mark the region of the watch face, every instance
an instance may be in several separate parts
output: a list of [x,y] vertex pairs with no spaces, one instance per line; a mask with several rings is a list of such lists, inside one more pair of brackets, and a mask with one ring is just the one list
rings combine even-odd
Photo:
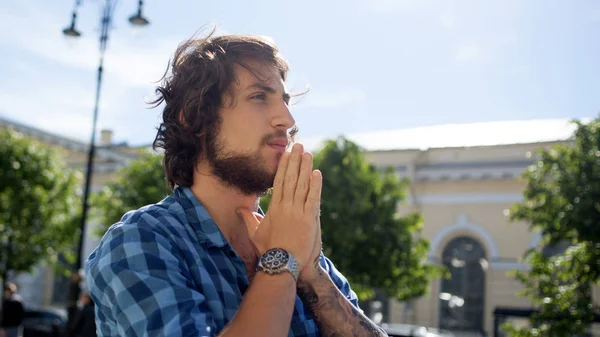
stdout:
[[286,266],[289,260],[289,254],[285,250],[276,248],[268,251],[262,256],[261,261],[264,268],[268,270],[277,270],[282,268]]

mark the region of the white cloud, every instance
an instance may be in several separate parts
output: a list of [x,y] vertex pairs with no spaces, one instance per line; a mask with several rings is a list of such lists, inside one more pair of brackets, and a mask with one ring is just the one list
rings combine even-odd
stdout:
[[4,90],[0,95],[0,113],[7,118],[52,132],[58,133],[82,140],[88,138],[91,131],[93,100],[92,94],[79,87],[61,84],[41,90],[36,90],[35,94],[32,94],[30,99],[26,99],[21,92],[11,92]]
[[[91,88],[87,89],[63,82],[49,87],[32,87],[31,93],[24,93],[20,88],[12,89],[11,88],[0,91],[0,116],[47,131],[83,141],[88,141],[91,132],[94,103],[94,92]],[[98,130],[108,128],[115,131],[115,137],[120,140],[125,140],[135,143],[144,143],[149,142],[157,124],[156,111],[147,110],[147,106],[142,103],[143,98],[140,90],[129,90],[125,92],[120,92],[118,87],[104,86],[102,90],[98,119]]]
[[360,89],[356,88],[336,88],[338,89],[326,90],[311,90],[305,95],[299,98],[297,103],[297,108],[333,108],[354,105],[366,101],[366,93]]
[[[90,137],[95,90],[95,78],[99,57],[97,29],[80,27],[83,35],[75,41],[65,39],[61,33],[67,20],[45,12],[49,9],[25,1],[0,11],[0,21],[7,27],[19,27],[17,31],[0,33],[0,47],[15,50],[24,55],[24,61],[18,59],[11,64],[0,65],[0,74],[3,68],[18,72],[18,81],[11,84],[5,83],[0,85],[0,115],[13,120],[52,132],[86,141]],[[122,128],[123,114],[139,116],[136,130],[142,125],[152,132],[155,121],[142,104],[144,91],[149,93],[164,73],[169,59],[180,41],[172,38],[150,39],[129,30],[129,28],[111,32],[104,64],[105,75],[102,87],[98,127]],[[125,137],[130,131],[125,131],[120,136]]]
[[397,12],[402,12],[411,10],[415,8],[421,1],[415,0],[368,0],[370,1],[359,0],[358,5],[372,11],[384,13]]
[[445,12],[441,14],[439,18],[439,22],[442,27],[449,28],[455,28],[457,24],[458,18],[457,20],[457,16],[450,12]]
[[468,61],[481,60],[486,57],[486,52],[482,46],[475,44],[469,43],[471,44],[462,44],[457,46],[454,50],[454,56],[455,60],[460,61]]
[[[21,28],[18,34],[0,34],[0,44],[8,47],[21,49],[35,55],[75,69],[94,70],[98,67],[99,52],[97,32],[83,35],[74,41],[64,37],[61,33],[64,23],[44,12],[43,8],[36,6],[31,5],[23,7],[18,13],[0,12],[0,21],[7,27],[13,26]],[[109,38],[105,61],[105,69],[107,73],[116,74],[119,79],[119,84],[125,86],[147,86],[160,79],[166,68],[168,61],[180,40],[176,38],[156,39],[136,41],[135,34],[125,34],[121,31],[111,31]],[[23,22],[35,22],[35,25],[24,25]],[[48,34],[39,34],[40,31],[45,32],[55,32]]]

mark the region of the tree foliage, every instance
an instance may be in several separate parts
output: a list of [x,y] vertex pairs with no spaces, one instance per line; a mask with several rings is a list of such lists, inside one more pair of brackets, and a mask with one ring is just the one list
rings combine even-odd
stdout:
[[[542,246],[527,251],[525,258],[531,269],[527,272],[515,272],[516,276],[525,287],[522,294],[529,297],[538,310],[537,314],[531,318],[532,327],[524,328],[504,327],[514,336],[570,336],[583,334],[590,325],[595,314],[600,314],[599,308],[592,303],[591,287],[599,284],[600,260],[600,177],[600,120],[596,119],[586,124],[576,121],[577,129],[572,143],[540,151],[538,160],[523,174],[527,184],[524,194],[524,201],[514,206],[511,212],[511,219],[529,222],[532,229],[542,231]],[[552,256],[544,253],[543,247],[556,247],[565,243],[568,248]]]
[[149,152],[144,152],[141,156],[119,171],[117,179],[104,186],[100,192],[92,196],[92,204],[94,207],[94,215],[100,218],[103,225],[99,230],[98,234],[102,235],[111,225],[119,221],[126,212],[161,200],[169,194],[170,194],[162,165],[162,156]]
[[[330,258],[341,272],[349,279],[361,300],[369,299],[374,293],[374,289],[381,289],[389,296],[403,300],[423,295],[426,291],[431,277],[440,276],[440,268],[426,264],[426,254],[428,250],[428,242],[418,236],[423,224],[420,214],[412,214],[401,218],[397,216],[397,206],[405,197],[404,192],[407,186],[408,181],[399,181],[392,168],[382,171],[378,170],[366,161],[360,148],[355,144],[344,138],[327,141],[324,148],[314,156],[314,166],[323,172],[323,184],[321,210],[322,235],[324,254]],[[261,207],[266,211],[270,198],[269,194],[261,200]]]
[[29,271],[40,262],[56,262],[59,254],[73,259],[73,245],[77,240],[79,233],[79,213],[81,200],[77,193],[81,179],[81,174],[67,169],[57,150],[32,138],[7,128],[0,128],[0,277],[4,278],[8,271]]

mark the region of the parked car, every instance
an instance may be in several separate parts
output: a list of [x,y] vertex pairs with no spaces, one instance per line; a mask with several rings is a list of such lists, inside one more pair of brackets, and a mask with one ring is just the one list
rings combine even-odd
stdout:
[[387,324],[385,323],[380,326],[385,330],[389,337],[457,337],[452,333],[448,331],[417,325],[401,324]]
[[25,310],[25,316],[23,324],[24,327],[23,332],[23,337],[61,337],[65,335],[67,323],[67,314],[59,310],[48,308],[26,307]]

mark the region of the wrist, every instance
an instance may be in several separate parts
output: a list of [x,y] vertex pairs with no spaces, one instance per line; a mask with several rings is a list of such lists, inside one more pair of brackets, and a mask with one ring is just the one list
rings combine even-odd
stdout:
[[320,265],[317,260],[317,263],[311,264],[302,269],[302,270],[299,275],[298,282],[306,283],[310,284],[318,280],[324,275],[325,275],[325,271]]
[[269,273],[263,270],[264,271],[257,271],[255,278],[254,276],[254,281],[259,280],[269,280],[274,284],[280,284],[278,283],[286,284],[289,282],[293,282],[296,288],[298,281],[294,277],[294,276],[291,272]]
[[296,282],[298,281],[300,270],[301,272],[300,266],[294,256],[294,255],[281,248],[273,248],[266,251],[259,259],[257,267],[257,271],[261,271],[271,275],[275,274],[286,273],[290,274]]

